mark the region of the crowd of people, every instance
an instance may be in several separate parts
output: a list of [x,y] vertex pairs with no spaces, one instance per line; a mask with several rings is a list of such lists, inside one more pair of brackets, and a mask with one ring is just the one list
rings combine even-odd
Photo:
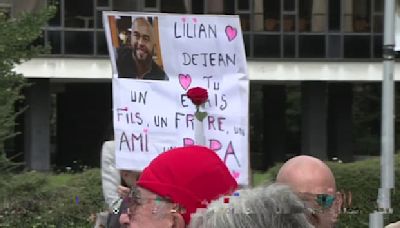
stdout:
[[224,163],[214,151],[202,146],[192,146],[175,148],[161,154],[156,158],[140,173],[132,171],[115,169],[115,155],[113,141],[104,142],[102,154],[102,177],[104,197],[109,209],[105,227],[147,227],[203,228],[288,227],[317,227],[324,228],[335,227],[342,203],[341,196],[336,190],[335,178],[327,165],[318,159],[310,156],[298,156],[289,160],[281,167],[276,178],[276,182],[253,188],[240,187],[235,180]]

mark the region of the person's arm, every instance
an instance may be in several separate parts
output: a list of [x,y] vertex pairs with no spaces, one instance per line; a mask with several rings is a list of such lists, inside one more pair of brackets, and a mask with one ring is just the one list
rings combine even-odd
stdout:
[[119,171],[116,167],[115,162],[115,152],[114,141],[107,141],[103,144],[102,149],[101,169],[102,175],[102,182],[103,194],[106,202],[108,206],[111,211],[114,202],[120,198],[117,192],[121,179]]

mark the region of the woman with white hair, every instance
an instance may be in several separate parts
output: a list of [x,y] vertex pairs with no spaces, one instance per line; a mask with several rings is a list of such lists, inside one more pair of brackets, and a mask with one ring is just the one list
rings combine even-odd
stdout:
[[272,185],[250,189],[245,189],[236,191],[233,196],[223,197],[209,204],[207,208],[198,210],[192,217],[189,228],[263,228],[267,227],[276,228],[310,228],[314,227],[307,221],[307,217],[308,210],[304,207],[304,203],[291,191],[289,187],[279,184],[270,184]]

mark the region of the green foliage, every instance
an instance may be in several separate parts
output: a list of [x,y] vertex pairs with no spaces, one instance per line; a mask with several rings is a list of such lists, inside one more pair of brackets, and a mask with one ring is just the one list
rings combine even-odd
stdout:
[[[369,214],[375,210],[377,206],[376,202],[377,198],[378,190],[380,186],[380,160],[378,158],[368,160],[344,164],[329,162],[328,165],[332,170],[336,179],[337,186],[337,190],[345,193],[352,192],[352,203],[350,208],[359,210],[359,213],[354,214],[346,213],[341,213],[339,227],[368,227],[369,218]],[[275,180],[275,178],[282,164],[278,164],[265,173],[254,173],[255,186],[263,183],[268,183]],[[397,192],[393,192],[391,199],[392,206],[394,213],[387,217],[385,223],[386,224],[400,220],[400,194]],[[395,188],[396,190],[400,189],[400,154],[397,154],[395,160],[395,165],[396,169],[395,174]]]
[[11,176],[2,176],[0,182],[0,227],[94,227],[90,220],[90,216],[102,210],[104,201],[102,193],[100,173],[99,169],[93,169],[82,173],[73,175],[69,174],[52,175],[34,172],[29,172],[22,174]]
[[15,111],[15,103],[23,98],[21,94],[21,89],[27,85],[22,75],[16,73],[13,69],[15,65],[36,56],[41,53],[47,52],[49,48],[33,45],[33,42],[41,36],[41,28],[55,14],[55,7],[49,7],[36,14],[30,14],[24,13],[15,18],[8,18],[7,15],[0,11],[0,166],[1,171],[8,164],[4,154],[4,141],[16,135],[14,134],[15,118],[19,113]]

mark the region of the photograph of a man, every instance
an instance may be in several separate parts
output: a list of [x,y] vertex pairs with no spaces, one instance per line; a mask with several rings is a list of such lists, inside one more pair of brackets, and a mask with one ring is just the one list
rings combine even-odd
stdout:
[[154,62],[153,57],[156,38],[154,34],[153,27],[148,20],[143,17],[138,17],[133,20],[131,28],[131,41],[130,45],[121,46],[117,50],[117,60],[116,62],[119,78],[128,78],[154,80],[168,80],[168,78],[164,71]]

